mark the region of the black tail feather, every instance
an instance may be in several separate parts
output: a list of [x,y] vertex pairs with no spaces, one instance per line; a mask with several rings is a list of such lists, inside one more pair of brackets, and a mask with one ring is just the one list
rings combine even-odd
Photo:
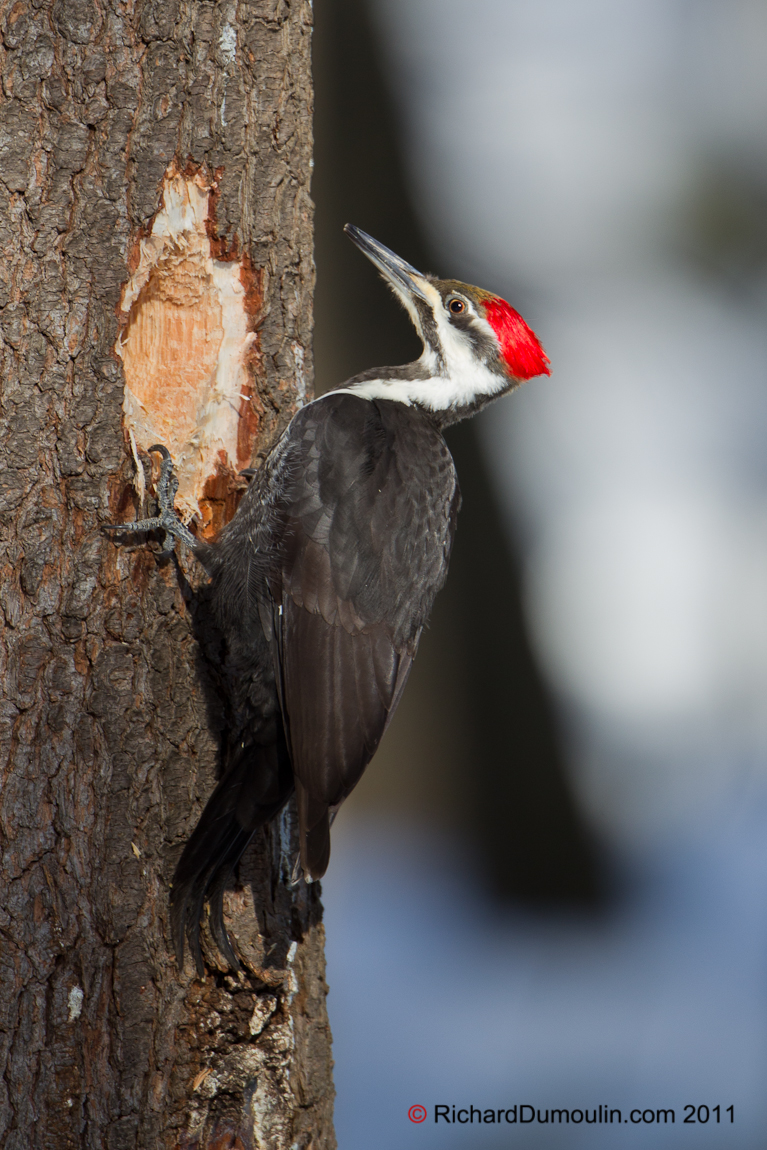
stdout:
[[293,779],[286,748],[279,744],[264,745],[252,744],[239,747],[235,760],[212,794],[195,829],[184,848],[173,878],[170,900],[170,913],[173,942],[179,967],[183,965],[185,936],[188,940],[198,974],[202,977],[205,970],[200,939],[201,921],[206,901],[209,905],[209,921],[212,935],[223,956],[234,970],[240,966],[229,940],[223,921],[223,894],[235,867],[257,828],[271,820],[288,800],[293,790]]
[[232,876],[232,869],[225,870],[221,869],[209,892],[209,925],[215,942],[220,952],[232,970],[238,972],[242,969],[240,961],[235,954],[228,934],[224,926],[223,913],[223,900],[224,892]]
[[308,880],[313,881],[323,877],[328,867],[330,855],[330,813],[328,804],[310,795],[301,782],[296,779],[296,789],[300,828],[301,862],[304,875]]
[[[227,937],[223,921],[223,892],[237,862],[246,848],[254,832],[231,831],[217,854],[213,854],[201,872],[187,878],[175,872],[171,896],[171,923],[179,968],[183,966],[184,948],[184,937],[187,937],[198,975],[204,976],[205,970],[201,946],[200,929],[205,904],[212,886],[217,883],[219,888],[219,896],[215,904],[218,921],[214,921],[214,903],[209,902],[209,918],[216,943],[221,936]],[[204,813],[196,830],[200,828],[205,817]],[[231,953],[231,944],[226,947]]]

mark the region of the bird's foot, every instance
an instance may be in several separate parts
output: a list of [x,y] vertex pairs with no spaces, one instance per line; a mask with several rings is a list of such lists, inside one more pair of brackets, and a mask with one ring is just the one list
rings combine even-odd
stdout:
[[300,855],[297,855],[294,860],[289,883],[290,887],[295,887],[299,885],[303,877],[303,869],[300,860]]
[[162,457],[160,475],[157,484],[158,514],[151,518],[126,523],[112,524],[103,524],[104,529],[132,534],[160,530],[172,538],[172,545],[161,552],[159,558],[173,555],[176,539],[195,550],[199,542],[179,519],[174,509],[174,500],[178,487],[178,482],[169,450],[162,445],[158,444],[148,448],[149,453],[158,452]]

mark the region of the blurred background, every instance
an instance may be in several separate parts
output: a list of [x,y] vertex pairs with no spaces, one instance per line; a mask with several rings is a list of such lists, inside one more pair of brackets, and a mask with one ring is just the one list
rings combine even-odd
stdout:
[[[464,497],[450,573],[397,715],[375,760],[335,823],[331,867],[323,884],[340,1149],[636,1146],[754,1149],[767,1144],[767,263],[767,0],[315,0],[317,268],[316,351],[318,393],[366,367],[410,360],[420,351],[405,315],[340,229],[348,219],[424,270],[478,284],[506,297],[536,330],[552,359],[552,377],[533,381],[450,435]],[[433,1105],[504,1106],[675,1108],[675,1126],[434,1126]],[[721,1107],[722,1122],[683,1124],[685,1105]],[[418,1102],[431,1111],[423,1126],[409,1123],[407,1109]]]

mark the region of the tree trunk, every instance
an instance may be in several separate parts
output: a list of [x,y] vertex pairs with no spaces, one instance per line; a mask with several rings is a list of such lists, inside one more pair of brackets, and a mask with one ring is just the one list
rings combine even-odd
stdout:
[[205,579],[192,557],[160,560],[148,545],[114,546],[99,524],[140,515],[152,442],[165,441],[180,464],[179,507],[209,535],[235,510],[243,463],[265,450],[305,395],[311,365],[312,211],[308,191],[311,147],[310,4],[305,0],[1,0],[3,102],[0,108],[0,317],[2,344],[0,507],[3,555],[0,573],[2,706],[0,966],[0,1148],[332,1148],[330,1053],[323,973],[323,936],[317,887],[289,886],[295,836],[292,811],[251,844],[226,903],[227,922],[246,968],[238,977],[227,972],[208,939],[206,979],[178,970],[168,949],[168,888],[175,862],[215,783],[226,705],[218,685],[215,636],[206,613]]

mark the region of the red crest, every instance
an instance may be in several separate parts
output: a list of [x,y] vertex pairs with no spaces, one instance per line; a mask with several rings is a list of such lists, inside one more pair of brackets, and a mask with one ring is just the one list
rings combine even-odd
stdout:
[[498,297],[493,297],[484,304],[485,316],[495,333],[499,343],[501,355],[511,376],[517,379],[526,380],[541,374],[550,375],[549,360],[536,335],[519,314],[505,301]]

